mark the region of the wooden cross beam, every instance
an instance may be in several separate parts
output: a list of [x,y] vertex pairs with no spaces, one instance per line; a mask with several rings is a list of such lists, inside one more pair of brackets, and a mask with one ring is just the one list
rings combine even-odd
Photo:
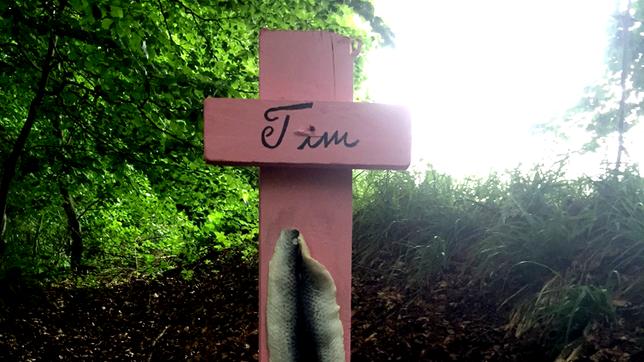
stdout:
[[353,102],[353,60],[351,40],[333,33],[317,32],[264,31],[260,33],[260,100],[243,100],[208,98],[205,102],[205,158],[209,163],[235,165],[260,165],[260,276],[259,281],[260,301],[259,312],[260,362],[268,361],[266,318],[268,264],[282,229],[295,227],[306,239],[312,256],[328,269],[335,282],[341,322],[343,326],[346,361],[350,359],[352,208],[352,168],[406,169],[410,161],[410,115],[401,107]]

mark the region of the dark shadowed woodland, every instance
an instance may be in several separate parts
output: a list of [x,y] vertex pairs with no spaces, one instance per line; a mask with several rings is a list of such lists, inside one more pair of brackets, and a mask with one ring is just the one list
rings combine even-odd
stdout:
[[[0,361],[94,360],[135,361],[185,360],[248,361],[258,360],[257,281],[258,198],[257,169],[208,166],[203,160],[203,101],[205,97],[255,98],[257,94],[257,41],[259,29],[330,30],[362,41],[362,52],[356,63],[356,93],[360,99],[364,57],[370,49],[395,43],[394,35],[366,0],[186,1],[63,0],[0,2],[0,215]],[[567,162],[469,179],[456,179],[431,168],[421,173],[354,171],[354,202],[352,360],[367,361],[644,361],[644,180],[622,143],[641,116],[644,42],[642,36],[643,0],[632,0],[624,12],[615,14],[604,81],[591,87],[562,123],[575,122],[588,132],[588,144],[581,152],[591,152],[608,137],[616,137],[619,146],[607,158],[603,175],[571,178],[566,173]]]

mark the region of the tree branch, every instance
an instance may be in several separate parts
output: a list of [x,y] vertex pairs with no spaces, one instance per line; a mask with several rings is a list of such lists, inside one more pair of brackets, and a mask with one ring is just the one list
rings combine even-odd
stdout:
[[23,151],[29,135],[37,118],[37,113],[44,98],[48,80],[53,66],[54,52],[57,36],[51,31],[48,41],[48,48],[43,63],[42,70],[36,93],[31,103],[27,117],[10,153],[3,166],[3,175],[0,184],[0,216],[2,220],[0,223],[0,255],[3,254],[5,245],[4,234],[6,227],[6,208],[10,187],[16,172],[17,163]]
[[617,157],[614,170],[617,174],[620,170],[622,161],[622,156],[625,150],[624,143],[625,122],[626,114],[626,100],[627,96],[626,85],[626,81],[628,76],[629,60],[628,58],[629,54],[629,26],[632,20],[630,16],[631,0],[628,0],[626,10],[621,18],[622,44],[623,42],[622,57],[622,66],[620,80],[621,98],[620,98],[618,118],[618,144]]
[[157,0],[158,6],[159,6],[159,10],[163,18],[165,26],[168,36],[170,43],[174,45],[176,48],[179,45],[175,43],[172,37],[172,33],[168,24],[166,13],[163,8],[163,6],[160,0]]
[[174,139],[186,145],[192,147],[199,148],[202,146],[192,144],[191,142],[173,134],[155,123],[147,114],[143,108],[139,107],[137,107],[142,117],[148,121],[152,126],[164,134],[165,134]]

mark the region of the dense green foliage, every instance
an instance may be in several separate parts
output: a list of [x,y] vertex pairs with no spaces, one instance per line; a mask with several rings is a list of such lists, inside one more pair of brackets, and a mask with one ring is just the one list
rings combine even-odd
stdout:
[[[40,2],[18,1],[0,2],[0,160],[3,164],[0,198],[0,216],[6,208],[6,226],[0,234],[0,273],[15,267],[46,277],[71,270],[96,270],[98,274],[151,273],[194,258],[208,248],[243,244],[252,252],[257,236],[257,195],[255,170],[206,166],[203,161],[202,103],[206,96],[245,98],[257,96],[257,41],[260,28],[333,30],[362,41],[366,50],[373,41],[390,41],[390,32],[376,16],[369,1],[198,1],[61,0]],[[364,24],[353,23],[356,12],[362,15]],[[370,33],[369,24],[381,34]]]
[[[433,281],[444,273],[456,271],[471,274],[470,288],[492,293],[500,308],[508,306],[514,309],[509,326],[518,336],[528,333],[536,334],[551,343],[563,343],[579,336],[591,322],[611,322],[615,316],[615,308],[635,312],[644,307],[644,180],[634,168],[618,176],[612,174],[595,180],[588,178],[567,180],[561,171],[537,169],[529,174],[514,172],[504,175],[493,175],[484,180],[458,181],[432,170],[423,175],[389,172],[374,173],[358,178],[354,236],[355,263],[357,268],[375,268],[388,271],[386,276],[421,292],[431,286]],[[640,313],[629,318],[644,318]]]

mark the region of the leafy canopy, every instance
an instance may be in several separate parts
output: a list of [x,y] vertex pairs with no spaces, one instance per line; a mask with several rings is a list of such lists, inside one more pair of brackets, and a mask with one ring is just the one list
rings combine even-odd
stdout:
[[[117,0],[53,0],[41,2],[25,1],[2,1],[0,7],[0,155],[5,171],[13,169],[9,157],[13,149],[19,157],[14,176],[10,179],[7,206],[6,248],[0,270],[16,266],[39,273],[70,266],[70,236],[78,232],[82,238],[82,264],[101,269],[111,265],[140,272],[171,265],[179,259],[194,258],[202,251],[214,245],[229,247],[236,244],[252,249],[257,236],[257,194],[255,170],[207,166],[202,161],[203,135],[202,103],[206,96],[246,98],[257,97],[258,63],[258,35],[260,28],[335,31],[363,42],[363,50],[380,41],[391,41],[391,33],[373,13],[373,6],[366,0],[336,1],[291,0],[261,1],[196,1],[174,0],[138,1]],[[18,140],[25,131],[28,136],[23,146]],[[26,122],[32,114],[36,117],[32,125]]]

